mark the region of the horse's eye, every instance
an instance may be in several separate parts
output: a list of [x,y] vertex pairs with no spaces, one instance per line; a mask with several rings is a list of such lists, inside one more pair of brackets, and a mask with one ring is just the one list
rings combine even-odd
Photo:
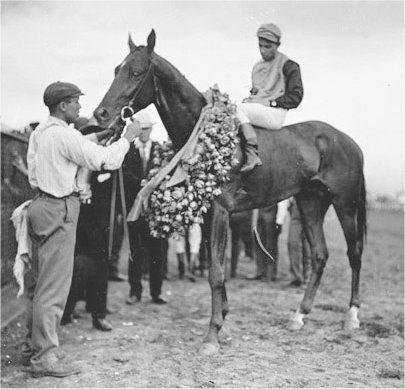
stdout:
[[130,76],[135,78],[140,76],[141,74],[141,72],[133,70],[130,70]]

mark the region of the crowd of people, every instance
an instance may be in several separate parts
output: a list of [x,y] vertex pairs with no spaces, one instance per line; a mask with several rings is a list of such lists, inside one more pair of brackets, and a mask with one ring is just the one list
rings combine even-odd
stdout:
[[[105,204],[110,205],[114,177],[110,177],[105,184],[90,186],[86,180],[89,171],[115,171],[122,167],[126,206],[131,206],[151,168],[151,156],[157,143],[149,139],[154,122],[142,111],[126,126],[122,138],[106,146],[103,141],[112,133],[108,130],[87,134],[76,130],[73,125],[84,128],[78,119],[80,108],[79,98],[83,93],[75,84],[57,81],[45,89],[43,100],[49,111],[48,119],[37,126],[30,136],[27,158],[29,182],[39,192],[29,205],[27,211],[29,234],[32,241],[32,266],[26,277],[27,293],[27,333],[22,352],[24,369],[36,377],[46,376],[63,377],[80,372],[80,367],[57,356],[59,342],[57,332],[59,324],[71,323],[76,301],[85,298],[87,311],[91,312],[94,328],[103,331],[112,331],[112,325],[106,320],[107,308],[108,281],[123,281],[127,278],[129,284],[126,304],[133,305],[141,301],[143,289],[142,278],[147,273],[152,302],[161,305],[167,303],[162,297],[162,283],[167,274],[167,259],[168,243],[166,239],[152,237],[146,220],[142,218],[127,225],[129,245],[128,276],[123,276],[118,270],[118,260],[126,223],[124,206],[101,208],[90,201],[93,195],[107,197]],[[298,107],[303,97],[303,91],[299,65],[277,50],[281,42],[281,30],[270,22],[261,26],[257,33],[261,60],[253,67],[251,95],[237,108],[246,159],[240,173],[247,174],[261,164],[257,151],[257,140],[252,124],[271,130],[282,128],[288,110]],[[290,203],[291,216],[289,250],[293,277],[292,284],[297,286],[308,281],[309,255],[295,202]],[[176,241],[179,277],[195,282],[196,271],[204,272],[205,268],[200,259],[201,229],[196,223],[187,230],[187,234]],[[273,256],[277,259],[277,240],[288,204],[284,202],[277,207],[257,211],[257,224],[272,237]],[[277,277],[277,262],[270,266],[258,253],[255,280]],[[94,231],[102,225],[103,234],[94,235]],[[112,240],[107,238],[112,227],[115,232]],[[77,229],[86,233],[76,235]],[[109,227],[112,215],[115,222]],[[93,174],[91,179],[93,183],[97,175]]]

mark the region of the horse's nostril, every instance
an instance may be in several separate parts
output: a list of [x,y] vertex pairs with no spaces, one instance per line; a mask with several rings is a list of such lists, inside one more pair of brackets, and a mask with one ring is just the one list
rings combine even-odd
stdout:
[[96,117],[98,117],[104,120],[108,119],[109,115],[107,110],[104,108],[99,108],[96,113]]

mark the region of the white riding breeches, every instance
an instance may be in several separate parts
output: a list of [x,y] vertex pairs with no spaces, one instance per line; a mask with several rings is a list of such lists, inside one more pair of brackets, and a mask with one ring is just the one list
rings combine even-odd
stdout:
[[247,123],[268,129],[273,130],[277,130],[281,129],[284,123],[286,116],[288,110],[281,108],[268,107],[258,103],[239,103],[237,107],[236,117],[240,120],[241,124]]
[[[189,229],[188,234],[190,249],[190,253],[194,254],[198,254],[200,249],[201,239],[201,228],[199,224],[195,223]],[[176,240],[176,253],[178,254],[185,253],[186,251],[186,238],[183,236],[179,236]]]

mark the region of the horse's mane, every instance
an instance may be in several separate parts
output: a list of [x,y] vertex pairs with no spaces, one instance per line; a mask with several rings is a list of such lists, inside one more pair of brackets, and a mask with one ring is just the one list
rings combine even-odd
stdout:
[[177,68],[168,61],[154,52],[152,54],[152,62],[156,65],[158,70],[161,74],[163,80],[172,80],[174,79],[184,87],[179,89],[179,95],[183,101],[187,101],[191,96],[198,97],[205,106],[206,102],[203,95]]

